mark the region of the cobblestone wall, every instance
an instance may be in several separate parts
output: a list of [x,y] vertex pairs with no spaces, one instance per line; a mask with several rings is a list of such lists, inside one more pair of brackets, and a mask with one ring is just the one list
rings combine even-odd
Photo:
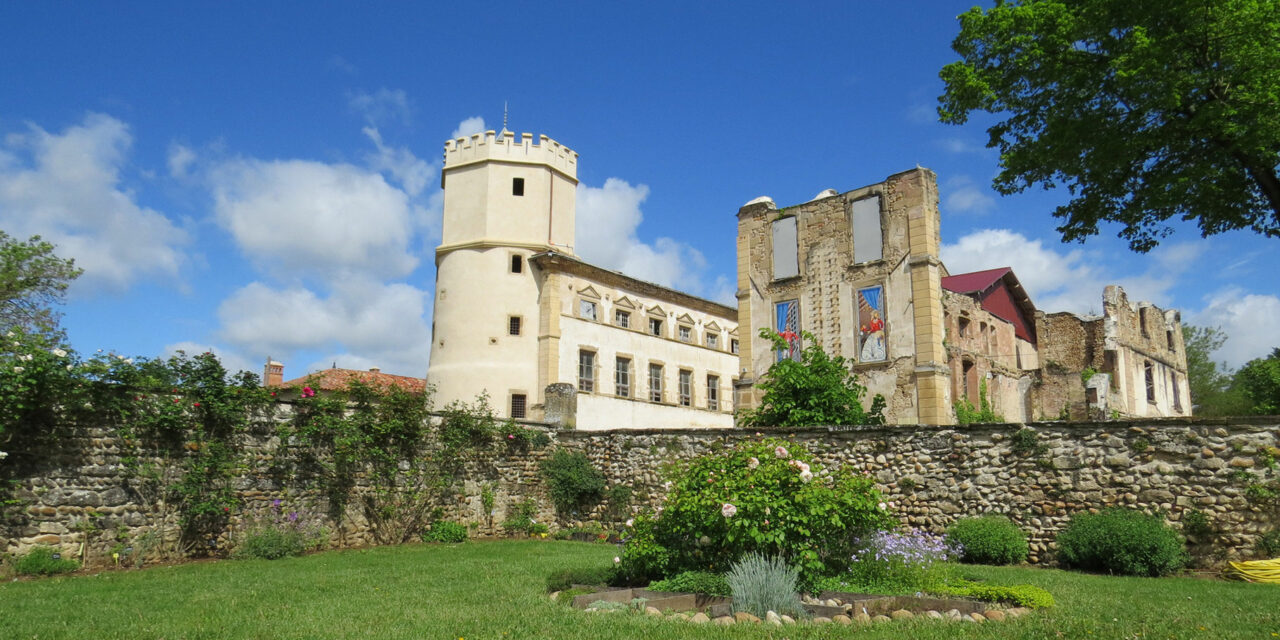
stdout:
[[[1195,540],[1205,556],[1250,555],[1259,535],[1280,524],[1280,504],[1247,487],[1276,481],[1276,470],[1267,466],[1280,442],[1280,427],[1273,418],[1229,420],[1171,419],[1145,422],[1051,423],[1003,425],[825,428],[795,430],[782,435],[807,446],[825,464],[847,465],[875,476],[904,523],[938,532],[959,516],[1004,513],[1031,533],[1032,561],[1053,561],[1052,540],[1074,512],[1120,505],[1163,511],[1176,527],[1191,509],[1205,513],[1215,530],[1211,540]],[[538,500],[540,522],[554,522],[554,514],[538,472],[538,463],[559,446],[584,452],[607,476],[609,485],[625,484],[633,488],[633,509],[656,505],[664,493],[662,471],[670,463],[756,436],[750,431],[726,430],[580,432],[548,430],[553,444],[530,450],[499,443],[469,459],[457,496],[443,506],[451,519],[473,524],[478,534],[496,534],[511,505],[527,498]],[[106,528],[90,537],[89,557],[103,561],[118,538],[128,543],[150,529],[174,530],[161,524],[163,508],[123,477],[119,443],[102,431],[90,431],[65,443],[68,450],[83,448],[82,456],[56,455],[40,476],[20,478],[13,494],[22,504],[11,507],[0,531],[0,551],[21,552],[35,544],[51,544],[75,554],[87,535],[75,527],[88,515],[99,517]],[[271,473],[276,441],[265,433],[250,444],[245,475],[237,486],[244,507],[234,520],[270,511],[275,500],[283,501],[280,510],[296,511],[329,527],[335,547],[368,544],[369,528],[357,512],[339,528],[322,519],[329,506],[316,488],[293,484]],[[491,486],[496,496],[495,514],[484,515],[480,497],[483,486]],[[581,519],[609,519],[605,504]],[[1035,439],[1016,435],[1023,427],[1035,430]],[[229,543],[225,535],[213,542],[223,548]]]

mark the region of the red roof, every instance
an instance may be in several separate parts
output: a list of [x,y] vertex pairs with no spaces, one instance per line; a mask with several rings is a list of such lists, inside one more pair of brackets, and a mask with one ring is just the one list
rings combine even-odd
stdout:
[[366,371],[332,368],[287,381],[273,386],[284,387],[295,387],[309,386],[317,390],[332,391],[345,390],[352,381],[358,380],[370,386],[383,388],[396,386],[412,393],[425,393],[426,379],[382,373],[378,371]]
[[955,275],[942,278],[941,285],[946,290],[975,297],[983,308],[994,315],[1013,324],[1017,337],[1035,343],[1035,307],[1010,267],[1000,268]]

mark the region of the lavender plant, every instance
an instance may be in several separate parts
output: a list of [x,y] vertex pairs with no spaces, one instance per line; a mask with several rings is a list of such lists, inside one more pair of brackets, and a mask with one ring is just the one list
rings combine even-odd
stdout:
[[880,531],[859,540],[848,572],[839,578],[843,589],[855,586],[859,589],[872,592],[905,593],[935,590],[945,585],[951,576],[951,562],[960,559],[963,551],[959,545],[949,543],[945,537],[914,529],[903,531]]
[[327,538],[327,532],[321,527],[309,524],[295,511],[286,513],[281,509],[281,500],[274,500],[268,516],[250,522],[238,541],[233,557],[240,558],[275,559],[299,555],[323,545]]

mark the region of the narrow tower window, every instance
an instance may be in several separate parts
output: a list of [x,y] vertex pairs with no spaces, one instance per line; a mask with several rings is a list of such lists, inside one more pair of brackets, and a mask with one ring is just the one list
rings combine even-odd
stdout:
[[511,273],[516,274],[522,273],[523,269],[523,261],[521,255],[516,254],[511,256],[511,265],[510,269]]
[[512,193],[513,196],[524,196],[524,191],[525,183],[524,178],[520,178],[516,177],[518,178],[513,178]]

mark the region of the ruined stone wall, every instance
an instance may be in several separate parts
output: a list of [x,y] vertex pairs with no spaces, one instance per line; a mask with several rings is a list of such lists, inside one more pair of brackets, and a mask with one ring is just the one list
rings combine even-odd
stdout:
[[[1013,324],[989,312],[970,296],[944,291],[943,300],[945,311],[946,342],[952,385],[952,397],[958,400],[966,396],[975,407],[980,407],[980,390],[983,380],[987,385],[987,397],[994,411],[1006,420],[1022,422],[1035,419],[1032,409],[1032,388],[1036,378],[1034,372],[1019,368],[1018,343],[1023,341],[1017,338]],[[966,363],[973,364],[966,376]]]
[[[1113,391],[1110,404],[1122,415],[1131,416],[1190,415],[1191,409],[1185,350],[1182,337],[1179,311],[1165,310],[1146,302],[1131,303],[1122,288],[1109,285],[1104,292],[1103,342],[1107,360],[1100,369],[1113,375]],[[1148,386],[1148,368],[1151,378]]]
[[[1120,505],[1164,512],[1176,527],[1192,508],[1206,513],[1215,532],[1212,540],[1200,540],[1201,547],[1234,556],[1250,554],[1258,536],[1280,522],[1280,504],[1249,497],[1248,483],[1268,481],[1266,448],[1280,446],[1280,425],[1272,418],[1222,420],[1173,419],[1146,422],[1036,423],[1036,446],[1016,451],[1012,437],[1023,425],[993,425],[799,429],[787,434],[813,451],[823,463],[848,466],[873,475],[905,524],[939,532],[958,517],[988,513],[1006,514],[1031,534],[1033,562],[1053,559],[1053,538],[1075,512]],[[448,518],[474,524],[477,534],[497,534],[512,505],[530,497],[538,502],[538,522],[556,521],[537,467],[557,446],[582,451],[607,475],[609,485],[624,484],[633,488],[634,508],[655,507],[664,494],[662,471],[668,464],[756,436],[740,430],[623,430],[599,432],[545,430],[553,438],[550,446],[530,449],[499,442],[469,457],[456,496],[442,505]],[[74,555],[88,536],[90,561],[105,562],[117,540],[133,545],[146,531],[159,530],[174,537],[173,519],[162,523],[163,509],[123,473],[121,444],[104,430],[89,430],[66,440],[67,450],[83,448],[82,455],[59,457],[38,476],[20,478],[14,495],[23,503],[7,512],[0,529],[0,552],[21,553],[34,544],[52,544]],[[316,486],[278,473],[273,464],[279,444],[265,431],[248,442],[247,469],[235,486],[243,505],[233,517],[232,535],[253,515],[272,513],[274,500],[283,501],[279,509],[329,527],[334,547],[370,543],[369,525],[354,506],[340,528],[322,517],[330,507]],[[87,535],[75,526],[88,515],[100,518],[104,531]],[[487,484],[496,494],[495,514],[484,514],[480,495]],[[613,516],[604,504],[579,519],[620,520],[628,511]],[[231,544],[225,534],[213,541],[221,550]]]

